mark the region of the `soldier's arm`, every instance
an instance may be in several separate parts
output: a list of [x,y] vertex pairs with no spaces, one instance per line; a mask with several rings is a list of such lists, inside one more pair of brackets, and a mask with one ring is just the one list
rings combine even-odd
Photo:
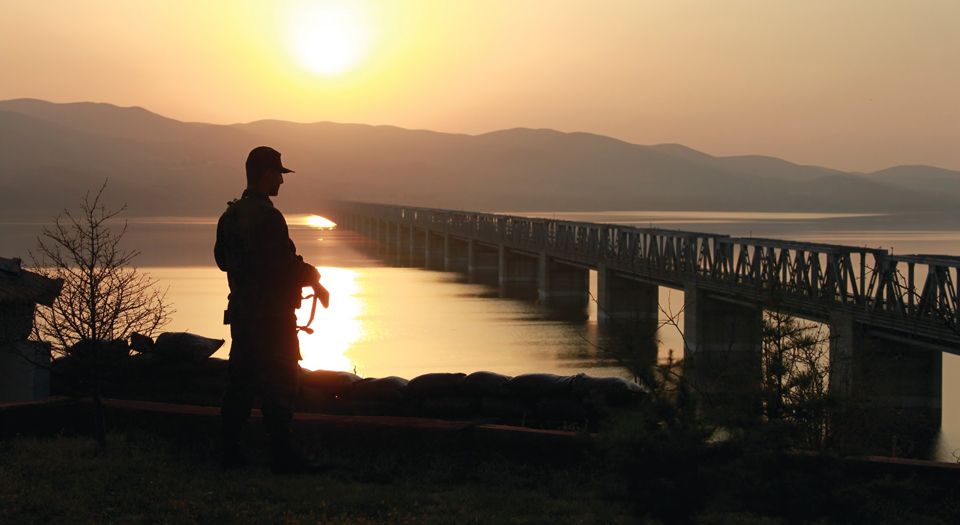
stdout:
[[214,256],[217,264],[220,270],[224,271],[228,271],[228,259],[227,254],[225,226],[224,224],[228,213],[224,213],[218,221],[217,227],[216,240],[214,250]]
[[303,261],[302,256],[296,254],[296,248],[292,240],[290,240],[290,251],[295,254],[300,266],[298,273],[301,286],[310,286],[316,283],[319,283],[320,277],[319,271],[312,265]]
[[301,287],[310,286],[318,282],[320,277],[319,273],[313,266],[306,263],[296,252],[296,248],[293,242],[289,237],[289,232],[285,221],[282,215],[278,210],[271,208],[264,215],[258,237],[255,242],[258,248],[258,258],[268,274],[274,275],[279,279]]

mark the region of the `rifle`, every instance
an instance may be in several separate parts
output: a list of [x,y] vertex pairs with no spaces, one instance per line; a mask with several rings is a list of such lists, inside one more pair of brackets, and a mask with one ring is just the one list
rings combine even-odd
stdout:
[[310,326],[315,317],[317,303],[318,301],[322,304],[324,308],[328,308],[329,304],[329,291],[324,287],[318,283],[316,284],[319,289],[315,288],[315,293],[300,298],[303,300],[312,299],[310,316],[306,324],[302,326],[297,326],[297,329],[303,331],[309,335],[313,335],[314,331]]

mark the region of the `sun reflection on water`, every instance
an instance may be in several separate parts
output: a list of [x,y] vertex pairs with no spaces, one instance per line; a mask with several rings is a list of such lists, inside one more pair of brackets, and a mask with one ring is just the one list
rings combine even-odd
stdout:
[[288,219],[288,224],[298,226],[306,226],[320,230],[331,230],[336,228],[337,224],[328,218],[319,215],[311,214],[306,214],[304,215],[291,215]]
[[[318,305],[316,315],[311,327],[315,333],[311,335],[301,331],[298,335],[303,359],[300,363],[303,368],[311,370],[353,371],[354,364],[346,355],[351,346],[360,339],[364,332],[361,319],[363,304],[358,298],[357,272],[345,268],[317,267],[322,276],[321,281],[330,292],[330,305],[327,310]],[[304,301],[297,311],[298,324],[303,325],[309,320],[311,301]],[[302,292],[306,295],[312,292],[308,287]]]

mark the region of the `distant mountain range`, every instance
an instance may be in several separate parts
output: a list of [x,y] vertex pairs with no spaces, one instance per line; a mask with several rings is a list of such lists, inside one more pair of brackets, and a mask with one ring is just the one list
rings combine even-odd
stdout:
[[277,204],[287,212],[309,212],[323,199],[345,199],[462,209],[498,211],[684,210],[882,212],[954,209],[960,197],[960,172],[928,166],[899,166],[872,173],[852,173],[821,167],[794,164],[778,158],[759,156],[716,157],[677,144],[637,145],[601,135],[518,128],[477,135],[454,134],[380,126],[321,122],[306,124],[269,120],[231,125],[180,122],[142,109],[94,103],[57,104],[33,99],[0,100],[0,216],[51,216],[65,207],[75,207],[81,194],[108,179],[110,202],[128,204],[131,215],[193,216],[219,215],[227,200],[238,195],[244,184],[243,165],[246,154],[255,145],[270,144],[283,153],[284,162],[298,172],[288,176]]

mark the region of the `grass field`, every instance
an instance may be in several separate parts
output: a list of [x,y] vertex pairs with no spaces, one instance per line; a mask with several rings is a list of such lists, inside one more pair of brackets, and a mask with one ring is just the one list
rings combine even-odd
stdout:
[[109,437],[106,452],[87,436],[0,438],[0,524],[113,523],[499,523],[659,523],[732,524],[853,523],[960,524],[960,471],[947,468],[928,470],[792,454],[765,447],[763,438],[724,447],[703,446],[686,431],[641,423],[646,419],[622,419],[623,425],[599,437],[553,442],[494,441],[470,433],[334,429],[313,432],[302,426],[297,434],[307,451],[330,469],[320,475],[285,477],[270,474],[261,427],[248,428],[248,444],[254,464],[240,471],[221,472],[214,442],[216,418],[133,418]]
[[598,487],[606,485],[591,472],[570,468],[514,465],[505,461],[487,460],[477,463],[438,456],[409,457],[380,453],[371,458],[343,457],[332,451],[320,456],[333,469],[322,475],[283,477],[272,475],[264,463],[238,471],[220,472],[214,456],[196,448],[184,450],[172,443],[145,436],[112,435],[105,455],[98,452],[95,442],[87,438],[17,439],[0,442],[0,523],[172,523],[488,523],[537,522],[632,523],[628,506],[597,492]]

